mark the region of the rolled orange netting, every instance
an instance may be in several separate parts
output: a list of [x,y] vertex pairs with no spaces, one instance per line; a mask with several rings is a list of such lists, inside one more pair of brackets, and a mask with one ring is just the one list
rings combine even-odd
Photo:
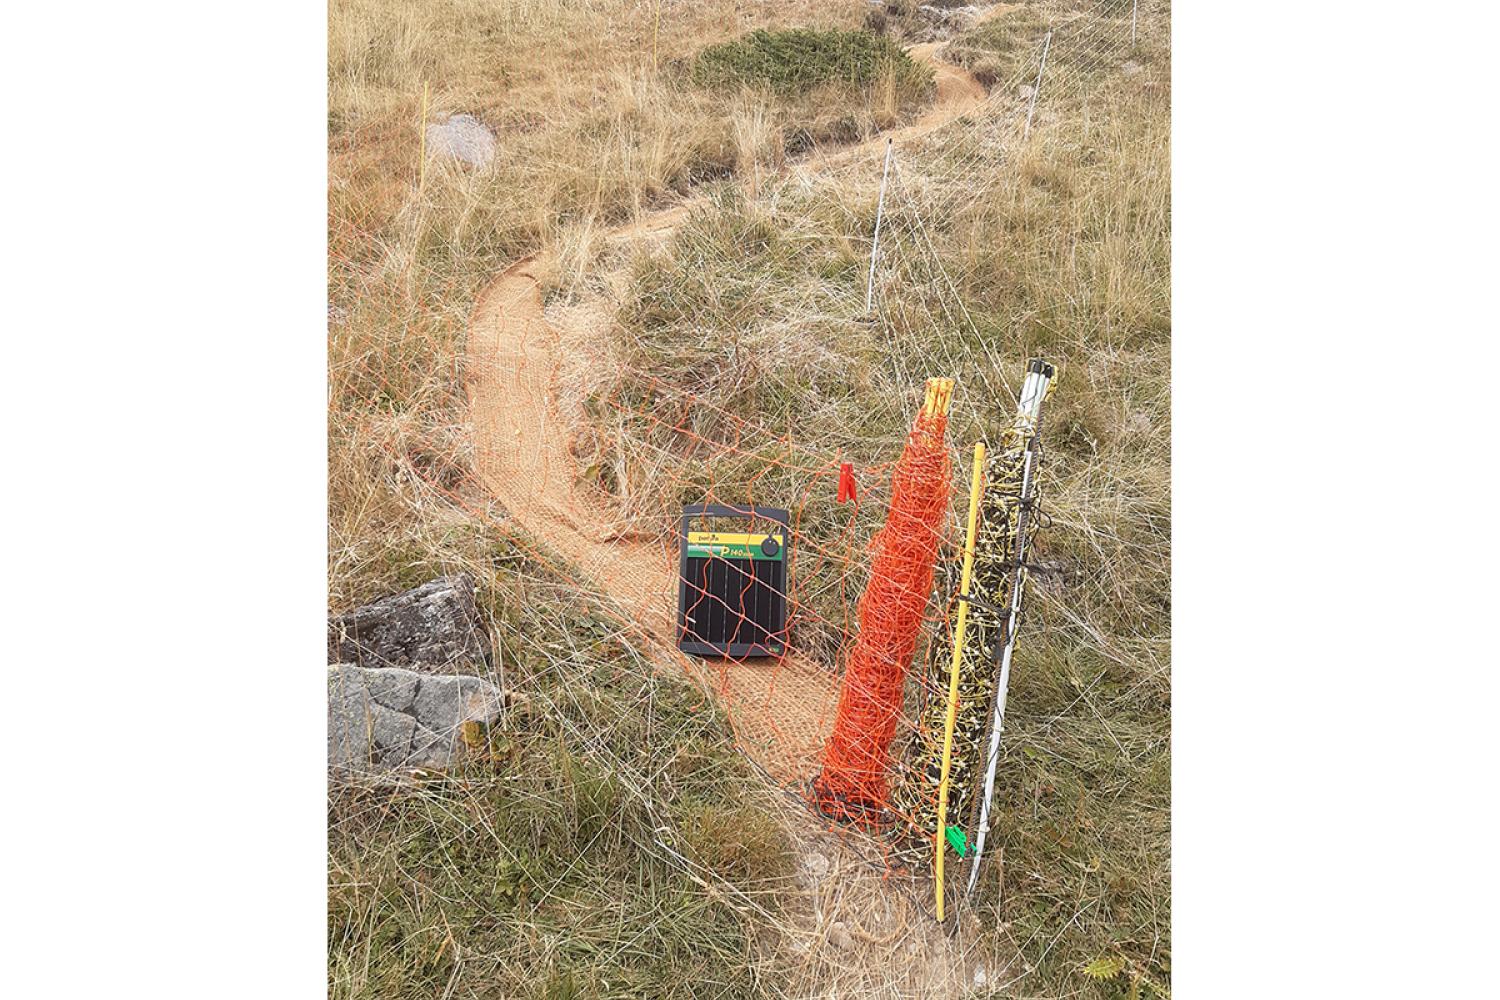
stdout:
[[828,817],[870,826],[880,823],[887,799],[890,753],[902,704],[905,677],[913,657],[932,586],[937,555],[949,502],[951,463],[944,439],[953,387],[953,379],[929,379],[923,405],[914,422],[893,475],[891,501],[886,523],[871,541],[871,576],[858,608],[859,632],[842,679],[833,729],[825,745],[821,772],[812,784],[814,803]]

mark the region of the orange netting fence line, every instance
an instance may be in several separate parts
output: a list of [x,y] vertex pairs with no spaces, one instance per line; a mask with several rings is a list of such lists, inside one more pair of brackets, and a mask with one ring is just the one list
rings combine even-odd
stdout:
[[[956,550],[961,524],[950,479],[955,455],[946,437],[976,422],[976,412],[952,411],[953,379],[939,379],[941,405],[925,401],[899,437],[793,432],[738,415],[713,396],[622,364],[619,376],[590,398],[597,426],[613,427],[617,436],[590,444],[617,451],[631,468],[649,470],[649,479],[582,484],[596,504],[628,506],[631,526],[653,543],[656,563],[675,571],[683,510],[696,505],[781,508],[788,515],[785,648],[769,655],[675,656],[679,670],[713,696],[732,728],[736,745],[767,780],[827,822],[826,830],[889,876],[924,877],[930,866],[938,786],[910,781],[908,754],[928,741],[925,707],[940,703],[947,686],[914,665],[950,656],[949,618],[957,602],[945,563]],[[742,568],[715,566],[736,588],[704,594],[701,565],[687,583],[689,602],[730,620],[740,616],[749,579]],[[681,620],[669,634],[642,615],[634,622],[647,638],[682,637]],[[574,456],[581,467],[608,465],[592,452]],[[673,593],[663,591],[658,605],[666,612],[679,578],[672,572]],[[776,526],[751,519],[740,527],[756,531]],[[584,575],[594,575],[595,565],[580,563]]]
[[[383,442],[392,466],[482,521],[621,630],[617,637],[698,685],[724,711],[741,752],[777,787],[812,806],[822,805],[829,831],[890,874],[919,874],[929,859],[932,830],[923,821],[930,789],[922,789],[922,810],[894,794],[908,747],[922,742],[922,707],[942,695],[912,663],[948,646],[949,581],[936,579],[956,540],[950,443],[952,379],[936,379],[904,437],[817,433],[742,417],[715,395],[621,364],[616,377],[585,389],[586,405],[566,413],[523,383],[531,368],[543,373],[557,364],[556,343],[544,325],[520,345],[472,358],[462,376],[472,386],[491,380],[488,392],[520,415],[502,422],[476,408],[473,450],[453,439],[402,430]],[[775,655],[700,658],[678,652],[678,548],[684,507],[695,504],[780,507],[788,513],[785,650]],[[891,417],[907,407],[893,394]],[[454,474],[472,462],[473,475]]]
[[859,633],[843,676],[833,730],[824,749],[822,770],[812,787],[814,801],[825,816],[877,826],[886,810],[892,746],[903,702],[908,670],[915,652],[933,585],[935,566],[950,502],[951,460],[944,440],[953,386],[951,378],[928,381],[926,398],[909,435],[894,474],[888,520],[871,542],[872,562],[869,582],[859,603]]
[[[772,786],[805,805],[832,837],[911,890],[929,883],[935,846],[946,848],[938,829],[940,775],[933,749],[943,746],[963,524],[952,480],[957,455],[947,439],[967,434],[975,413],[951,410],[954,379],[932,379],[905,436],[797,435],[740,416],[694,389],[622,365],[619,376],[594,393],[570,436],[528,436],[542,424],[479,426],[473,453],[453,452],[434,462],[453,442],[420,436],[386,441],[391,464],[479,518],[603,620],[621,626],[614,637],[663,671],[687,678],[724,713],[738,748]],[[992,657],[1015,632],[1016,616],[1002,613],[1020,555],[1013,538],[1035,530],[1020,516],[1035,470],[1026,448],[1038,435],[1035,416],[1006,431],[987,463],[975,595],[960,681],[947,838],[973,878],[979,864],[970,836],[988,825],[978,806],[986,772],[985,737],[996,708]],[[775,509],[782,518],[723,529],[778,532],[788,551],[783,579],[786,620],[772,655],[696,656],[681,649],[680,587],[686,579],[689,602],[742,618],[750,582],[735,565],[714,565],[729,585],[712,593],[679,569],[679,554],[689,550],[685,510],[703,505]],[[508,378],[521,367],[504,357],[470,362],[469,379]],[[602,455],[579,443],[618,450],[623,475],[606,484],[596,474]],[[530,341],[526,363],[548,368],[546,348]],[[534,416],[557,417],[551,401],[537,396]],[[474,478],[445,474],[472,460]],[[522,461],[524,455],[540,451],[546,463]]]

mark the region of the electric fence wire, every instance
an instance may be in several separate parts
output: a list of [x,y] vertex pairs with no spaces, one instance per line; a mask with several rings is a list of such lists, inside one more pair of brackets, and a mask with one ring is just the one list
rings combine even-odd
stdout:
[[[982,196],[1001,179],[1003,172],[978,169],[1002,162],[1021,147],[1019,132],[1023,106],[1005,98],[1020,85],[1033,86],[1034,75],[1039,65],[1043,44],[1040,40],[1032,47],[1030,59],[1024,61],[1007,82],[997,86],[990,100],[969,115],[984,116],[992,147],[971,142],[971,148],[951,159],[950,147],[963,145],[970,133],[942,130],[914,152],[925,160],[919,175],[926,215],[935,230],[945,231],[958,211],[982,201]],[[1047,70],[1040,83],[1039,109],[1046,117],[1049,108],[1061,102],[1053,98],[1054,93],[1079,99],[1079,105],[1087,104],[1091,88],[1076,88],[1076,84],[1089,82],[1097,71],[1119,61],[1119,41],[1129,30],[1117,24],[1112,32],[1105,23],[1086,21],[1093,31],[1081,37],[1058,27],[1050,29],[1053,35]],[[972,184],[976,176],[986,186],[976,193]],[[915,188],[914,179],[908,171],[908,186]]]
[[[896,192],[905,209],[893,213],[890,241],[878,261],[889,279],[905,274],[937,290],[935,307],[924,294],[896,303],[885,294],[887,280],[881,280],[879,322],[904,349],[896,352],[898,365],[906,357],[924,357],[923,349],[931,350],[932,341],[907,333],[908,323],[892,323],[892,308],[915,307],[929,329],[966,329],[979,338],[978,328],[959,290],[967,276],[960,270],[956,279],[934,244],[932,230],[944,232],[972,194],[955,183],[947,185],[948,194],[919,206],[917,187],[897,163]],[[1089,67],[1103,63],[1108,41],[1101,38],[1077,50],[1089,57],[1081,64],[1068,63],[1069,38],[1053,39],[1051,91],[1045,78],[1040,106],[1045,114],[1052,93],[1065,91],[1065,85],[1083,78]],[[943,191],[942,177],[972,177],[978,166],[992,164],[997,155],[1004,163],[1006,144],[997,152],[974,143],[962,159],[948,162],[952,169],[944,174],[917,172],[927,191],[932,191],[931,177],[938,177],[938,189]],[[967,374],[966,360],[975,352],[961,352],[939,337],[941,369],[922,374]],[[1019,120],[1019,106],[1005,106],[1006,91],[1000,89],[979,111],[1015,125]],[[836,320],[839,306],[830,310],[806,309],[818,319]],[[1000,171],[988,171],[987,187],[999,183]],[[779,321],[789,333],[796,329],[797,320],[789,318]],[[1015,72],[1017,81],[1029,75],[1031,67],[1023,65]],[[980,369],[979,377],[991,391],[988,374]],[[804,295],[798,306],[807,307],[810,297]],[[700,313],[714,304],[699,302]],[[950,305],[946,300],[950,294],[956,301]],[[940,144],[939,155],[948,150]]]
[[[1120,60],[1120,39],[1130,34],[1130,19],[1100,20],[1060,11],[1052,16],[1040,42],[1032,46],[1032,58],[1022,60],[1008,82],[996,87],[988,101],[958,120],[990,119],[989,134],[1001,138],[996,148],[973,142],[958,160],[943,162],[944,142],[954,136],[960,144],[971,131],[944,128],[925,145],[938,145],[934,155],[919,145],[918,157],[926,155],[914,179],[898,155],[894,164],[895,193],[904,203],[904,210],[890,213],[890,229],[879,275],[880,319],[898,358],[913,352],[936,353],[947,371],[961,377],[977,376],[990,400],[1000,398],[993,381],[998,380],[1012,403],[1017,397],[994,368],[981,362],[992,353],[959,291],[985,261],[978,259],[946,267],[931,231],[947,232],[959,212],[983,201],[985,195],[1003,181],[1004,171],[980,168],[1014,159],[1022,140],[1015,136],[1022,106],[1004,98],[1024,80],[1033,79],[1031,97],[1037,97],[1045,119],[1049,105],[1072,103],[1050,98],[1055,94],[1078,98],[1086,105],[1091,92],[1088,84],[1097,70]],[[903,334],[905,312],[894,309],[886,290],[893,285],[918,290],[934,287],[939,278],[948,295],[936,294],[936,311],[921,293],[908,295],[902,305],[916,304],[929,335],[920,338]],[[968,330],[974,342],[958,353],[943,331]],[[1042,56],[1050,50],[1050,77],[1042,72]],[[943,192],[919,205],[920,192]],[[922,274],[915,262],[929,261],[932,269]],[[1131,4],[1119,1],[1120,12],[1129,13]],[[1019,315],[1006,325],[1013,329],[1025,316]],[[974,190],[974,177],[982,178],[979,192]],[[948,255],[966,254],[961,246]],[[934,163],[942,163],[943,170],[931,169]]]
[[[983,261],[953,268],[958,278],[946,267],[929,228],[947,231],[955,216],[976,199],[972,184],[960,185],[956,180],[970,177],[978,167],[1006,161],[1008,152],[1021,144],[1002,142],[996,151],[976,144],[944,173],[923,169],[918,173],[926,193],[935,189],[950,192],[919,205],[919,195],[898,158],[894,168],[896,193],[905,209],[891,214],[892,229],[887,238],[886,255],[880,281],[880,320],[890,329],[890,339],[901,344],[904,309],[913,297],[934,333],[941,334],[937,312],[941,312],[948,329],[967,330],[974,335],[979,357],[985,356],[983,338],[958,288]],[[1119,37],[1128,29],[1133,46],[1137,21],[1133,15],[1129,22],[1091,24],[1092,32],[1069,31],[1074,21],[1050,26],[1042,52],[1055,45],[1050,82],[1040,71],[1031,96],[1035,98],[1057,94],[1061,98],[1043,103],[1043,107],[1072,105],[1086,110],[1096,72],[1110,64],[1120,66]],[[895,301],[885,292],[892,284],[904,289],[938,288],[936,313],[923,296],[904,296]],[[997,748],[986,755],[986,794],[983,801],[980,840],[987,825]],[[1031,525],[1022,529],[1018,545],[1016,574],[1021,575],[1028,535],[1034,534],[1041,512],[1035,511]],[[1001,677],[1008,674],[1018,608],[1012,606]],[[1004,710],[1004,696],[1000,689],[1007,677],[997,685],[993,736],[998,737]],[[989,171],[982,186],[986,193],[1000,183],[1003,171]],[[1027,450],[1028,484],[1022,489],[1028,491],[1033,447],[1039,456],[1040,444],[1033,439]],[[965,897],[972,891],[979,869],[976,853]],[[993,399],[994,393],[982,366],[977,372]],[[984,112],[993,113],[1001,103],[993,98],[982,107]],[[962,323],[945,300],[951,294]],[[940,336],[922,340],[929,350],[932,341],[943,342]],[[959,366],[949,370],[961,378],[966,372]],[[1016,71],[1015,80],[1024,77],[1028,66]],[[997,126],[1004,121],[1004,111],[995,116]],[[1019,108],[1009,108],[1015,124]],[[1013,595],[1018,602],[1021,588],[1016,586]],[[1128,11],[1132,5],[1126,0],[1120,7]],[[945,360],[952,362],[952,354],[945,351]],[[930,228],[924,215],[935,220]],[[930,268],[922,268],[917,262],[930,263]],[[963,254],[961,246],[949,254]]]

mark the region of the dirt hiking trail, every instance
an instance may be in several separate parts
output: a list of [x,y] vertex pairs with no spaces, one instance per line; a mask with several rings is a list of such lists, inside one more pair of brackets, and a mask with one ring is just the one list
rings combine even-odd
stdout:
[[[511,265],[481,294],[471,318],[467,342],[468,385],[479,479],[521,528],[574,565],[592,589],[611,598],[655,642],[654,657],[662,667],[671,662],[696,679],[711,681],[732,721],[743,750],[780,782],[805,781],[816,773],[823,741],[831,728],[837,695],[836,677],[793,653],[780,660],[708,663],[691,660],[675,649],[677,576],[675,551],[621,534],[619,517],[579,491],[567,426],[556,406],[561,333],[544,315],[539,277],[553,262],[537,254]],[[786,171],[820,170],[881,149],[887,141],[909,141],[948,124],[987,101],[986,89],[965,70],[938,59],[938,41],[910,47],[909,55],[935,69],[936,95],[933,104],[912,123],[832,152],[814,152],[787,165]],[[613,242],[658,238],[673,231],[704,198],[698,194],[609,230],[603,238]],[[1009,9],[1002,4],[982,12],[980,21]]]

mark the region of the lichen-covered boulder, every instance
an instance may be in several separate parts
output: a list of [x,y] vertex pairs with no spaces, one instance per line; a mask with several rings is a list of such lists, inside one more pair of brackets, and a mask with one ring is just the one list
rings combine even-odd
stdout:
[[328,663],[346,663],[366,667],[402,667],[420,671],[449,673],[482,670],[489,662],[489,641],[476,605],[474,583],[468,576],[460,574],[437,578],[417,588],[375,601],[345,614],[330,617],[328,624]]

